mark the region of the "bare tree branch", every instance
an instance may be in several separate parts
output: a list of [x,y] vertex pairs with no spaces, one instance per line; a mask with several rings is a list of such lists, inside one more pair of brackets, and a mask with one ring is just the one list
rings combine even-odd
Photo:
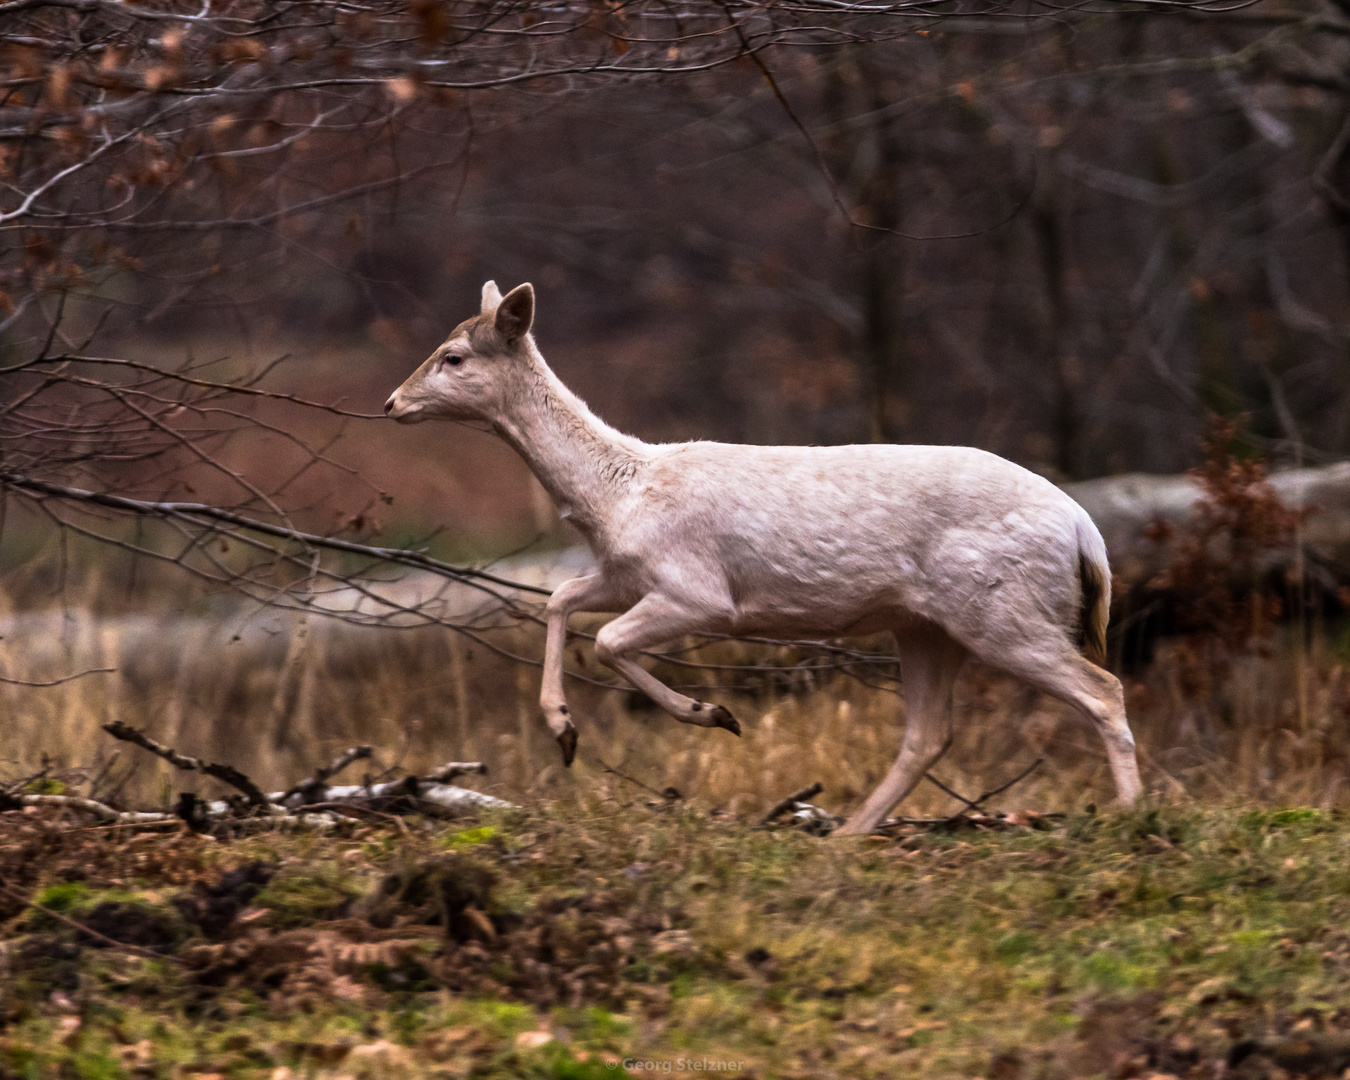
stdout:
[[257,786],[253,781],[232,766],[207,762],[180,753],[160,743],[122,721],[112,721],[103,725],[104,730],[118,739],[134,743],[169,762],[181,770],[201,772],[236,788],[243,793],[251,806],[259,808],[270,806],[272,801]]

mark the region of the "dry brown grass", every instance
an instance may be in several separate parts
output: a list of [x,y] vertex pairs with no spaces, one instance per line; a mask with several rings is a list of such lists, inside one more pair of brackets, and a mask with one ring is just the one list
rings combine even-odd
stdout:
[[[315,619],[301,635],[295,617],[186,594],[139,611],[109,597],[114,588],[95,576],[67,592],[64,606],[42,608],[7,597],[5,671],[37,680],[97,666],[117,669],[51,688],[0,687],[0,704],[6,716],[5,773],[32,771],[45,753],[60,767],[99,767],[116,747],[99,726],[120,718],[189,753],[231,762],[268,787],[282,787],[345,746],[367,741],[379,747],[378,768],[397,763],[417,770],[454,759],[482,759],[492,771],[481,787],[516,800],[556,799],[622,783],[601,762],[657,790],[672,787],[703,804],[749,815],[817,779],[826,787],[820,802],[841,811],[869,791],[899,749],[903,700],[844,676],[763,678],[756,693],[732,690],[733,672],[694,672],[694,679],[723,685],[702,693],[731,707],[744,723],[745,737],[679,725],[630,692],[574,683],[570,690],[581,733],[580,761],[567,771],[535,708],[539,669],[511,661],[445,630],[375,631]],[[1164,799],[1340,805],[1350,801],[1345,748],[1350,741],[1350,671],[1324,639],[1303,650],[1288,636],[1224,662],[1209,693],[1197,699],[1189,685],[1195,658],[1165,644],[1151,668],[1126,680],[1146,785]],[[1110,801],[1113,791],[1101,746],[1092,730],[1074,712],[978,666],[965,672],[956,689],[957,739],[935,775],[970,795],[994,787],[1040,756],[1045,764],[996,805],[1054,810]],[[205,782],[127,749],[109,774],[129,802],[155,802]],[[498,645],[530,658],[542,654],[541,636],[527,626],[494,637]],[[956,805],[932,785],[922,785],[905,806],[912,812],[951,811]],[[726,643],[703,655],[723,663],[766,656],[742,644]],[[604,678],[580,641],[568,650],[586,674]],[[667,668],[673,682],[692,678],[688,669]]]

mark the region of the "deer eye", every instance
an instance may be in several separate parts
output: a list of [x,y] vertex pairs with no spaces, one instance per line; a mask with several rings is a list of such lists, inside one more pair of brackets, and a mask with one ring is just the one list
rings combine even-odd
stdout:
[[447,354],[444,359],[444,363],[451,366],[457,366],[463,362],[463,356],[456,354]]

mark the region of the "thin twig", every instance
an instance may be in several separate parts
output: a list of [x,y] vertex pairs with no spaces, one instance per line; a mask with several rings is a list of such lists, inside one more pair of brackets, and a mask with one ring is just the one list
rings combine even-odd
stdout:
[[[948,795],[964,804],[966,810],[974,809],[977,805],[975,801],[968,800],[963,796],[959,794],[929,773],[925,773],[924,777],[941,790]],[[964,814],[964,810],[959,812]]]
[[[992,827],[1009,824],[1005,818],[997,815],[991,816],[982,815],[971,816],[962,811],[953,817],[935,818],[890,818],[883,821],[877,828],[881,829],[902,826],[910,826],[934,829],[951,826],[957,822],[967,822],[973,825]],[[1037,820],[1053,821],[1063,819],[1066,815],[1060,811],[1034,814]]]
[[377,817],[383,819],[394,819],[399,816],[385,811],[377,810],[359,803],[324,801],[305,805],[296,809],[296,815],[306,815],[328,813],[349,817]]
[[112,673],[118,669],[112,668],[96,668],[48,681],[37,681],[18,679],[0,675],[0,683],[20,686],[40,688],[53,687],[96,673]]
[[1026,769],[1011,780],[993,790],[980,795],[971,806],[972,809],[989,799],[1004,792],[1023,780],[1039,767],[1043,762],[1043,758],[1036,758]]
[[464,582],[482,581],[524,592],[547,596],[552,594],[549,589],[512,581],[487,572],[446,563],[417,551],[372,546],[274,524],[208,504],[179,502],[151,502],[54,484],[16,473],[0,473],[0,483],[24,491],[75,502],[101,506],[138,515],[197,522],[205,521],[218,522],[304,545],[369,557],[381,561],[431,570]]
[[130,828],[140,831],[160,829],[166,827],[180,827],[184,825],[183,819],[175,814],[154,820],[105,822],[100,824],[74,827],[69,831],[74,832],[92,832],[106,830],[124,830]]
[[895,228],[875,225],[860,220],[845,202],[836,179],[819,145],[782,90],[772,71],[757,49],[747,39],[740,24],[728,10],[728,18],[740,40],[744,54],[757,68],[787,117],[807,144],[817,167],[825,181],[834,205],[850,227],[866,231],[885,234],[904,239],[922,241],[965,239],[976,237],[995,231],[1018,217],[1030,202],[1037,187],[1034,158],[1032,181],[1024,195],[1004,217],[985,227],[973,231],[927,235],[911,234]]
[[604,771],[635,785],[652,794],[664,799],[669,799],[665,792],[658,791],[643,782],[620,771],[607,763],[597,755],[585,755],[594,757]]
[[977,810],[981,804],[989,799],[1006,791],[1024,779],[1043,763],[1043,758],[1038,758],[1017,776],[995,789],[984,793],[974,800],[969,800],[946,785],[929,773],[925,773],[925,778],[951,797],[964,804],[964,808],[948,818],[944,819],[947,823],[951,823],[971,812]]
[[93,798],[121,756],[121,749],[115,749],[109,756],[107,760],[88,784],[89,798]]

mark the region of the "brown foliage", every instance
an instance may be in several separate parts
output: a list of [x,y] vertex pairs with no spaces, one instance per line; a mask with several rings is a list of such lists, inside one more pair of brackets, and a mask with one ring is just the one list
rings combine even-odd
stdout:
[[374,989],[440,988],[460,992],[527,1001],[542,1007],[598,1002],[615,1006],[634,990],[623,974],[637,957],[670,953],[663,944],[679,914],[642,903],[634,890],[616,887],[580,896],[554,897],[521,915],[504,908],[495,893],[496,873],[476,859],[457,854],[416,860],[390,874],[358,903],[306,926],[283,928],[259,911],[219,928],[220,941],[193,945],[182,956],[195,984],[208,996],[226,988],[246,988],[268,997],[276,1007],[299,1008],[330,995],[359,998]]
[[1294,545],[1310,511],[1286,508],[1268,481],[1265,462],[1259,457],[1240,455],[1237,449],[1243,419],[1211,416],[1202,444],[1204,462],[1189,474],[1203,487],[1193,520],[1179,530],[1160,520],[1151,529],[1152,539],[1173,544],[1173,555],[1167,569],[1151,581],[1149,588],[1169,594],[1174,606],[1177,628],[1189,638],[1186,650],[1192,661],[1190,674],[1182,681],[1195,696],[1207,691],[1210,681],[1202,674],[1202,655],[1222,667],[1230,655],[1266,644],[1285,607],[1285,592],[1269,579],[1274,556]]
[[[10,888],[31,886],[39,880],[63,882],[136,878],[154,886],[183,885],[200,880],[205,874],[204,847],[195,837],[185,835],[132,837],[126,832],[102,828],[73,828],[65,815],[15,811],[0,813],[0,883]],[[21,906],[8,895],[0,895],[0,921],[17,913]]]
[[[187,833],[171,836],[69,828],[69,822],[43,813],[0,813],[0,919],[20,931],[20,949],[44,987],[59,989],[72,979],[82,950],[92,948],[176,958],[196,1006],[204,1007],[223,993],[244,989],[265,998],[278,1010],[308,1009],[336,996],[356,1000],[390,991],[443,989],[531,1003],[542,1007],[599,1003],[615,1008],[635,993],[630,966],[640,959],[664,969],[689,959],[680,911],[633,879],[583,892],[541,896],[526,912],[514,911],[499,895],[495,855],[408,853],[383,876],[333,903],[306,903],[294,908],[264,891],[275,881],[304,895],[309,873],[253,859],[221,870],[211,860],[215,846]],[[40,906],[38,884],[87,881],[95,903],[73,919],[54,916]],[[96,890],[126,888],[133,882],[171,890],[152,902],[122,899],[118,892],[99,902]]]

